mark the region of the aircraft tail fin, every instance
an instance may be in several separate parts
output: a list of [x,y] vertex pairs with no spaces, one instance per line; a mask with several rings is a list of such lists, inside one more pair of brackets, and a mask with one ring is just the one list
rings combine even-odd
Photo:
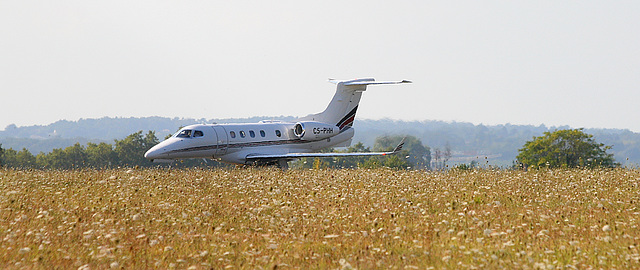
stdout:
[[340,130],[353,126],[353,123],[362,94],[366,89],[368,85],[392,84],[411,83],[411,81],[404,80],[400,81],[376,81],[372,78],[365,78],[345,81],[333,80],[329,81],[337,85],[336,92],[328,106],[323,112],[309,115],[299,119],[301,121],[317,121],[330,124],[334,124],[339,127]]

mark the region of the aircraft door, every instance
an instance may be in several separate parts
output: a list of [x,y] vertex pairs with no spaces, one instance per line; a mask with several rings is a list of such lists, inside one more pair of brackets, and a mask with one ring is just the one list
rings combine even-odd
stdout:
[[228,145],[228,136],[226,131],[224,127],[219,125],[215,125],[217,126],[213,126],[213,128],[217,135],[217,147],[218,145],[216,152],[215,157],[218,157],[222,155],[226,154]]

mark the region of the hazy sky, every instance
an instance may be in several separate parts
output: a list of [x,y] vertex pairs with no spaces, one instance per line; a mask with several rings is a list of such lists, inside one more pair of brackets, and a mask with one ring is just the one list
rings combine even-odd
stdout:
[[0,0],[0,129],[13,123],[19,126],[50,123],[61,119],[74,120],[81,118],[163,116],[171,117],[214,118],[291,115],[301,116],[323,110],[334,93],[335,86],[327,82],[327,78],[347,79],[373,77],[379,80],[409,79],[415,82],[410,85],[372,86],[363,96],[357,117],[370,119],[437,120],[493,124],[568,125],[574,127],[627,128],[640,133],[640,1],[349,1],[104,1],[68,0],[46,1]]

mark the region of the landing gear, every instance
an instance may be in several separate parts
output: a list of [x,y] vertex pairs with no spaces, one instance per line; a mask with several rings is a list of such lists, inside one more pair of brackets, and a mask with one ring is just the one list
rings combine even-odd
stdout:
[[252,162],[248,162],[244,164],[246,165],[260,167],[275,166],[285,171],[289,169],[288,161],[290,160],[286,159],[272,159],[270,160],[259,160]]
[[279,159],[277,163],[277,166],[284,171],[285,171],[289,168],[288,164],[288,160],[284,159]]

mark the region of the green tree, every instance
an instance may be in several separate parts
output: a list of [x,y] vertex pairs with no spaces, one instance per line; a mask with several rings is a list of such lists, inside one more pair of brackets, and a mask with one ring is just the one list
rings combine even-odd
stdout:
[[85,150],[84,146],[83,146],[78,143],[77,143],[72,146],[68,147],[64,149],[66,159],[68,160],[69,166],[68,168],[79,168],[84,167],[87,165],[88,161],[88,156]]
[[36,163],[36,157],[32,154],[25,148],[22,149],[22,150],[16,153],[16,160],[17,164],[21,164],[17,167],[29,168],[33,168],[37,166]]
[[73,163],[67,157],[66,153],[63,149],[57,148],[48,153],[40,155],[40,153],[37,157],[39,165],[46,168],[59,169],[67,169],[71,168]]
[[[366,161],[360,164],[360,167],[373,169],[371,168],[385,167],[397,169],[406,169],[411,168],[416,165],[408,160],[410,156],[408,148],[404,147],[403,146],[403,150],[399,153],[389,156],[377,156],[368,158]],[[400,142],[405,137],[401,136],[382,136],[376,138],[373,149],[377,152],[385,152],[392,151]],[[405,146],[407,146],[407,141],[405,138]]]
[[0,150],[0,165],[5,167],[12,168],[31,168],[36,167],[36,160],[34,156],[24,147],[21,151],[17,151],[10,148],[11,149],[4,149]]
[[[339,157],[334,159],[334,167],[339,168],[358,168],[362,164],[371,158],[370,157],[362,156],[358,156],[354,157]],[[358,152],[362,153],[371,152],[370,147],[365,147],[362,142],[359,142],[347,148],[345,152],[350,153],[354,153]]]
[[3,150],[2,159],[2,165],[6,167],[13,168],[17,167],[19,166],[17,160],[17,151],[14,151],[16,150],[9,148],[11,149],[5,149]]
[[395,155],[382,158],[387,161],[382,162],[383,166],[394,168],[402,167],[403,166],[418,169],[430,169],[431,157],[431,153],[430,148],[422,144],[421,140],[414,136],[406,135],[408,136],[384,136],[376,138],[374,145],[374,151],[391,151],[399,144],[402,139],[404,139],[403,151]]
[[[122,140],[115,140],[116,144],[115,147],[106,143],[94,144],[96,143],[88,143],[86,147],[78,143],[64,149],[57,148],[48,153],[40,153],[36,156],[32,155],[26,148],[18,152],[12,149],[2,149],[0,146],[0,165],[7,167],[18,168],[33,168],[37,167],[55,169],[69,169],[90,167],[99,168],[106,168],[114,166],[149,166],[153,165],[144,158],[144,152],[159,142],[154,132],[150,131],[143,137],[141,130],[128,136]],[[182,164],[184,167],[207,166],[222,166],[216,162],[208,164],[201,161],[195,161]]]
[[37,167],[42,168],[46,168],[50,167],[48,165],[49,161],[48,159],[48,155],[42,152],[40,152],[40,153],[36,155],[36,163]]
[[358,164],[359,168],[372,169],[379,168],[384,166],[382,159],[378,157],[369,157],[363,162]]
[[149,131],[144,137],[142,134],[142,130],[128,136],[122,140],[115,140],[115,151],[117,158],[118,165],[129,166],[149,166],[153,164],[144,158],[144,153],[153,146],[159,142],[153,131]]
[[112,165],[116,163],[116,154],[114,150],[112,145],[103,142],[99,144],[92,143],[88,143],[86,149],[87,159],[89,166],[96,168],[108,168],[112,166]]
[[584,133],[582,129],[569,129],[567,130],[557,130],[553,132],[544,132],[544,135],[539,137],[533,137],[533,140],[526,142],[519,152],[517,159],[524,166],[555,168],[562,167],[572,168],[581,167],[615,167],[620,165],[614,161],[613,154],[608,154],[606,151],[612,148],[595,141],[592,135]]
[[397,169],[408,169],[415,168],[415,165],[410,162],[406,157],[400,154],[396,154],[398,155],[386,156],[388,157],[383,157],[384,161],[383,165],[388,168]]

